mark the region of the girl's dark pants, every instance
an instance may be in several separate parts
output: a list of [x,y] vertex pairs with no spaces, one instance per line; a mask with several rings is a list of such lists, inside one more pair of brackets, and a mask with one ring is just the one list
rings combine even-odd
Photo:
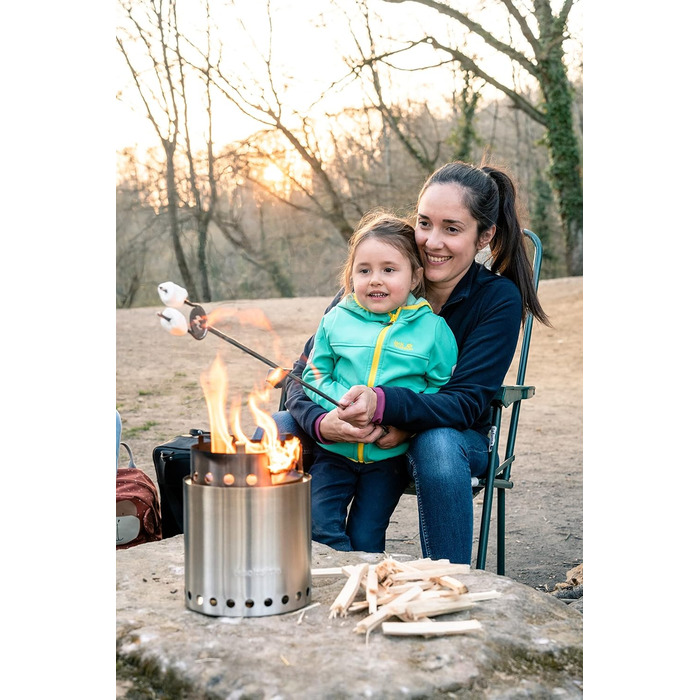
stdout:
[[341,551],[385,552],[385,538],[390,519],[409,480],[405,455],[371,463],[358,463],[315,445],[313,462],[308,470],[311,475],[311,503],[312,539]]

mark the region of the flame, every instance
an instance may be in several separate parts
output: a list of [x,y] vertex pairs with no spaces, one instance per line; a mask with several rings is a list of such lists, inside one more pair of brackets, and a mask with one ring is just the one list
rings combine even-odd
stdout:
[[289,373],[291,371],[278,366],[276,369],[269,371],[266,382],[273,387],[277,387]]
[[228,381],[225,367],[218,354],[209,371],[201,374],[201,383],[204,391],[209,416],[211,436],[211,452],[233,454],[239,451],[250,454],[266,454],[269,459],[269,470],[274,474],[285,472],[295,467],[301,456],[301,443],[297,437],[291,437],[282,442],[278,439],[278,430],[273,418],[259,407],[257,403],[269,401],[270,395],[270,388],[251,393],[248,399],[248,406],[258,425],[265,432],[261,442],[253,442],[245,434],[241,425],[241,405],[239,400],[234,399],[231,403],[229,418],[227,423],[225,408]]
[[209,371],[201,374],[200,379],[204,392],[208,411],[211,437],[212,452],[219,453],[234,454],[236,450],[232,443],[232,439],[227,429],[227,423],[225,411],[225,404],[228,386],[228,380],[226,370],[218,354]]
[[225,326],[227,322],[236,322],[243,326],[248,326],[263,332],[268,341],[272,339],[272,356],[278,358],[281,356],[280,339],[274,331],[270,321],[262,310],[257,308],[241,309],[235,309],[228,307],[221,307],[213,309],[209,312],[205,320],[208,326],[212,327]]

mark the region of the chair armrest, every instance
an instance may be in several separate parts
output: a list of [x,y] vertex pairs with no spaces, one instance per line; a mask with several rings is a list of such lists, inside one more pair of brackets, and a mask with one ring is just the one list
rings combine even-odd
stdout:
[[490,403],[495,403],[503,407],[507,407],[518,401],[531,398],[535,393],[535,386],[513,385],[502,385]]

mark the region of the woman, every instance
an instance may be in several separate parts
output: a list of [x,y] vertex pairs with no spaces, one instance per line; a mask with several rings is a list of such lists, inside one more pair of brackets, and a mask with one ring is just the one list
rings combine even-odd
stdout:
[[[407,457],[408,467],[416,485],[423,557],[470,564],[473,534],[473,509],[471,477],[484,475],[488,461],[489,402],[505,378],[517,344],[519,329],[528,312],[544,324],[550,324],[538,300],[516,210],[516,192],[510,177],[499,169],[454,162],[443,166],[428,178],[418,198],[415,235],[424,268],[427,300],[453,331],[460,352],[452,378],[436,394],[424,395],[401,387],[353,386],[339,402],[345,407],[326,412],[307,398],[296,382],[290,382],[286,407],[289,414],[277,414],[281,431],[298,433],[298,426],[315,439],[328,442],[373,442],[381,447],[391,447],[412,435]],[[477,253],[490,245],[493,258],[490,270],[475,261]],[[312,346],[310,339],[293,372],[301,372]]]

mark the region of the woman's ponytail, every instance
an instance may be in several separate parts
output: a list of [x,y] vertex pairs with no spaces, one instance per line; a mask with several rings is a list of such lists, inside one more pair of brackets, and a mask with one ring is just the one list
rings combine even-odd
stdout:
[[498,190],[498,212],[496,218],[496,232],[491,242],[493,261],[491,267],[493,271],[513,281],[520,289],[522,300],[522,321],[524,321],[528,312],[545,325],[552,326],[538,299],[533,279],[533,272],[525,246],[525,235],[518,219],[516,201],[516,192],[514,184],[511,179],[505,172],[489,166],[485,166],[481,168],[495,183]]

